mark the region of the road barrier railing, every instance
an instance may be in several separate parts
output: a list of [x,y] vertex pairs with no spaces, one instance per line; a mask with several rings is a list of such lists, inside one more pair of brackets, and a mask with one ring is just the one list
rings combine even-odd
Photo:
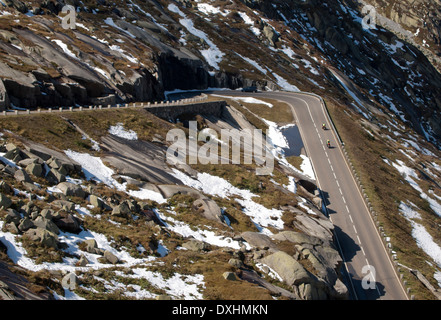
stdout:
[[107,106],[99,105],[90,105],[82,106],[78,105],[72,106],[60,106],[50,107],[45,109],[38,107],[34,110],[22,108],[17,108],[0,112],[0,116],[10,116],[25,115],[42,113],[46,112],[50,113],[59,112],[59,113],[66,112],[77,112],[95,110],[99,110],[129,108],[143,108],[167,106],[176,106],[192,104],[200,102],[207,100],[208,96],[205,94],[201,94],[199,97],[189,98],[172,101],[139,102],[128,103],[122,104],[108,104]]

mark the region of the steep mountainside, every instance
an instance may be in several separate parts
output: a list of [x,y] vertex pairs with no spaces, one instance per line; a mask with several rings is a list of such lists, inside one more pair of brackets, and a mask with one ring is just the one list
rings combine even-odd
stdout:
[[[48,0],[42,1],[0,0],[0,110],[12,115],[14,110],[83,105],[113,105],[125,102],[151,102],[164,100],[170,92],[177,90],[256,87],[260,90],[311,91],[324,98],[355,168],[378,215],[378,222],[389,240],[388,245],[403,266],[421,271],[434,287],[441,287],[441,73],[440,1],[332,0],[328,1],[310,0],[268,1],[260,0],[148,0],[106,1]],[[242,217],[244,208],[197,184],[219,207],[227,210],[234,232],[224,224],[207,227],[195,232],[201,225],[191,225],[184,235],[182,222],[192,222],[190,213],[198,212],[195,201],[209,200],[196,194],[175,195],[143,183],[144,177],[103,177],[102,183],[90,182],[78,166],[71,173],[88,193],[66,208],[59,208],[51,202],[67,198],[57,187],[56,172],[46,177],[53,167],[60,169],[60,163],[44,159],[34,160],[46,170],[43,178],[34,180],[42,189],[23,184],[14,175],[31,165],[25,144],[28,140],[43,144],[67,162],[65,151],[72,150],[104,159],[102,165],[113,168],[126,162],[127,158],[117,158],[128,151],[144,150],[149,160],[162,157],[166,130],[183,125],[169,123],[147,114],[127,111],[106,116],[67,118],[46,115],[31,117],[36,122],[2,118],[0,136],[3,141],[1,171],[7,185],[2,192],[11,200],[9,213],[2,212],[5,224],[21,235],[20,220],[11,209],[28,214],[34,225],[39,215],[58,223],[61,218],[81,217],[88,238],[96,239],[100,248],[69,235],[69,243],[45,237],[54,248],[47,257],[32,242],[24,244],[34,260],[78,262],[83,254],[107,270],[110,261],[92,254],[104,254],[105,248],[117,255],[124,266],[148,262],[152,255],[163,259],[149,269],[149,276],[162,280],[161,285],[139,293],[144,298],[154,298],[167,293],[175,298],[227,298],[232,291],[217,291],[219,271],[237,271],[241,261],[261,276],[259,260],[272,251],[274,243],[247,233],[260,231],[251,219]],[[267,207],[297,209],[268,224],[272,227],[283,225],[298,231],[298,224],[293,228],[293,216],[307,213],[301,198],[284,202],[290,173],[285,171],[273,181],[260,181],[272,185],[265,191],[260,190],[254,177],[248,180],[249,168],[227,170],[210,167],[197,167],[197,172],[225,178],[232,185],[264,194]],[[262,296],[291,298],[344,297],[346,293],[332,271],[323,278],[313,272],[315,286],[289,287],[289,292],[266,264],[264,280],[256,278],[268,291]],[[87,296],[103,283],[113,289],[96,295],[101,298],[118,294],[118,283],[113,282],[124,270],[113,270],[111,275],[103,270],[80,275],[87,287],[80,293]],[[183,275],[176,275],[176,282],[192,274],[187,283],[192,293],[167,292],[174,265],[185,259],[195,261],[195,265],[183,263]],[[275,245],[277,250],[290,254],[314,271],[302,248],[291,249],[287,235],[279,235]],[[110,128],[121,124],[141,136],[137,142],[127,142],[108,135]],[[256,127],[267,128],[268,124],[252,115],[256,107],[234,104],[239,110],[228,109],[233,115],[241,113]],[[412,274],[402,273],[417,298],[435,298]],[[155,161],[152,168],[165,172],[158,184],[172,184],[180,180],[175,171]],[[207,233],[213,227],[224,236],[232,251],[220,250]],[[332,244],[307,238],[318,257]],[[161,194],[160,205],[139,198],[146,189]],[[195,244],[184,259],[179,254],[190,235],[203,242]],[[61,275],[54,271],[50,289],[62,295]],[[363,28],[366,13],[376,11],[374,28]],[[122,203],[133,209],[134,215],[111,211]],[[141,280],[130,283],[131,273],[125,273],[125,280],[137,294]],[[330,249],[332,259],[324,262],[338,270],[339,262]],[[28,204],[26,191],[45,203]],[[255,243],[253,251],[239,250],[240,243]],[[233,293],[235,298],[243,298],[242,281]],[[107,206],[86,199],[91,195],[106,200]],[[126,255],[125,245],[132,254],[145,260],[129,260]],[[131,174],[140,170],[135,158],[143,155],[138,153],[129,162],[136,165]],[[186,171],[189,176],[198,177],[197,173],[187,168],[172,168]],[[283,195],[278,202],[270,192],[276,189]],[[273,109],[265,115],[289,117]],[[102,226],[101,215],[115,219]],[[162,262],[167,266],[161,275],[155,273]],[[152,229],[144,235],[142,228],[146,222]],[[305,191],[313,210],[314,196]],[[48,202],[52,211],[40,214]],[[240,260],[233,269],[228,259]],[[67,9],[66,4],[75,7],[75,15]],[[196,116],[203,125],[213,123]],[[204,284],[199,277],[200,273],[209,279]],[[164,254],[163,247],[172,248],[169,255]],[[216,267],[211,265],[218,259],[224,262]],[[242,275],[250,281],[255,273]],[[263,298],[257,289],[252,297]],[[112,240],[99,238],[106,232]],[[122,230],[134,231],[129,238]],[[78,135],[76,124],[86,135]],[[41,284],[48,280],[44,277],[35,282]],[[276,123],[289,122],[278,117]],[[257,250],[263,242],[264,252]],[[182,214],[177,220],[175,210]]]
[[[356,86],[355,93],[369,106],[380,109],[384,108],[411,122],[416,130],[433,142],[439,139],[441,76],[431,62],[439,53],[439,26],[436,13],[440,6],[420,3],[407,6],[401,2],[372,1],[377,11],[378,23],[383,23],[381,13],[397,22],[387,29],[378,25],[376,30],[363,30],[362,25],[362,4],[351,1],[228,1],[184,1],[180,2],[131,0],[110,2],[102,1],[4,1],[1,19],[1,75],[2,105],[30,108],[80,104],[112,104],[123,101],[147,101],[163,99],[164,90],[221,87],[236,88],[256,83],[261,88],[313,91],[320,93],[349,94],[340,85],[334,73],[339,71],[345,80]],[[74,5],[77,12],[76,29],[62,29],[62,9],[65,4]],[[406,40],[397,30],[408,30],[413,35]]]

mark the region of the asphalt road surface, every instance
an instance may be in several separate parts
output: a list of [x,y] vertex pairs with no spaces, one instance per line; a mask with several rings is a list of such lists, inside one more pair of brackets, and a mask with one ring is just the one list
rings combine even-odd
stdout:
[[[327,209],[329,217],[335,226],[335,235],[344,263],[345,282],[349,290],[351,299],[358,300],[407,300],[408,298],[395,271],[389,256],[385,248],[356,183],[347,164],[337,137],[326,117],[325,112],[318,97],[299,93],[271,92],[248,93],[233,91],[214,92],[222,95],[251,96],[258,98],[268,98],[280,100],[290,104],[300,131],[306,151],[312,162],[316,174],[318,186],[322,193]],[[331,148],[327,147],[326,142],[329,138],[331,142]],[[329,130],[321,129],[324,122]]]

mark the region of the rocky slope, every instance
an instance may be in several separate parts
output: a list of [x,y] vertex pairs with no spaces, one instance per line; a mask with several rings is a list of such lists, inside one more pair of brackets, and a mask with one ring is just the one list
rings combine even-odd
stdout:
[[[439,29],[439,1],[319,1],[315,0],[269,1],[250,0],[238,1],[100,1],[34,1],[0,0],[0,109],[29,108],[162,100],[167,92],[176,89],[200,89],[210,87],[239,88],[254,85],[263,90],[309,91],[319,94],[326,100],[336,123],[384,227],[391,236],[394,251],[405,265],[421,270],[434,286],[439,286],[441,265],[437,249],[441,242],[439,230],[440,202],[439,198],[441,117],[441,77],[439,71],[440,34]],[[60,151],[81,145],[93,153],[94,142],[85,142],[80,138],[69,140],[74,129],[55,121],[63,130],[49,136]],[[124,143],[103,133],[94,137],[94,132],[102,130],[96,122],[88,121],[89,135],[116,154],[130,150],[130,143]],[[361,23],[364,16],[362,9],[365,4],[373,5],[377,11],[377,29],[364,30]],[[75,29],[67,30],[62,27],[62,7],[67,4],[75,6],[77,12]],[[324,293],[311,288],[322,287],[321,276],[291,294],[277,288],[287,296],[301,296],[301,291],[320,296]],[[310,244],[290,254],[306,264],[309,249],[316,258],[323,251]],[[165,127],[155,128],[159,121],[150,119],[147,126],[139,125],[138,133],[154,129],[163,134]],[[31,140],[36,136],[25,127],[20,126],[7,129]],[[133,142],[133,147],[148,151],[148,157],[157,156],[158,148]],[[105,162],[114,166],[124,163],[112,154],[106,154]],[[148,142],[161,140],[152,134],[141,139]],[[254,274],[247,270],[241,277],[253,280]],[[169,174],[161,177],[168,183],[175,182]],[[334,282],[325,292],[332,295],[333,289]],[[106,119],[99,119],[105,127],[110,125]],[[227,258],[218,249],[213,254]],[[283,254],[277,254],[273,259],[284,259]],[[160,163],[154,163],[153,169],[162,168]],[[164,192],[150,186],[151,192]],[[275,290],[270,284],[264,282],[266,287]],[[136,116],[126,123],[136,122]],[[264,256],[276,253],[265,251]],[[210,298],[216,295],[208,290]],[[40,136],[47,136],[49,129]]]
[[[439,55],[439,27],[437,21],[438,4],[373,1],[369,2],[341,1],[336,0],[325,3],[318,1],[210,1],[206,3],[199,1],[117,1],[111,5],[105,1],[91,3],[61,1],[8,1],[3,4],[1,20],[1,73],[0,94],[1,105],[29,108],[82,104],[112,104],[123,101],[144,101],[161,100],[166,90],[217,87],[235,88],[256,84],[261,88],[315,91],[324,94],[337,91],[347,97],[351,96],[330,71],[337,70],[356,86],[356,93],[364,103],[396,114],[433,142],[438,141],[440,134],[440,78],[435,57]],[[377,30],[362,30],[361,23],[363,16],[362,7],[365,2],[374,5],[378,15]],[[62,29],[62,7],[67,4],[75,6],[77,12],[76,29]]]
[[[25,118],[10,116],[1,124],[10,128],[2,133],[0,151],[0,221],[3,264],[12,270],[22,269],[33,285],[18,291],[12,277],[0,269],[2,280],[1,299],[156,299],[292,299],[296,300],[345,299],[349,295],[340,270],[342,260],[334,244],[333,225],[321,212],[321,201],[313,192],[313,179],[286,163],[277,163],[273,176],[250,177],[254,168],[240,165],[213,168],[180,164],[175,167],[168,164],[165,158],[168,142],[164,141],[165,132],[155,134],[153,139],[146,139],[142,130],[132,127],[134,122],[121,120],[134,115],[143,124],[152,122],[166,130],[182,126],[166,122],[141,109],[87,111],[83,114],[61,116],[37,114],[24,121],[51,123],[61,121],[67,128],[57,125],[50,128],[56,136],[71,128],[71,140],[83,140],[72,150],[54,146],[38,134],[30,141],[19,128],[13,128]],[[206,123],[218,128],[242,124],[247,128],[253,127],[241,112],[230,106],[224,110],[222,116],[205,118]],[[96,117],[105,118],[110,125],[101,133],[86,124],[98,122]],[[222,170],[236,171],[228,180],[222,177]],[[309,180],[308,191],[301,186]],[[43,125],[37,130],[43,132],[48,129]]]

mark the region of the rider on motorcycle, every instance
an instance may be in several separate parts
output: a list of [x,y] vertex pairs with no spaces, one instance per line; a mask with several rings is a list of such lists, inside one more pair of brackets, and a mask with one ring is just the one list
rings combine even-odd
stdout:
[[322,125],[322,129],[325,130],[326,130],[326,125],[324,122]]
[[328,148],[330,148],[330,140],[328,138],[327,143]]

